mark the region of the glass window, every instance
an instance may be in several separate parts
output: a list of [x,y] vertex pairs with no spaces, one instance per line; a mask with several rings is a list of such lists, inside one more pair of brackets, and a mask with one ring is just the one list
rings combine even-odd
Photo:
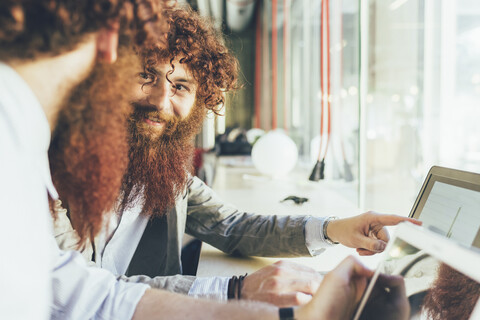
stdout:
[[[337,0],[333,1],[287,0],[267,0],[261,6],[263,20],[262,27],[263,51],[261,103],[262,129],[283,128],[298,143],[301,167],[312,168],[317,156],[321,140],[323,150],[327,144],[326,129],[320,140],[323,98],[323,128],[328,128],[328,104],[330,104],[330,118],[331,132],[326,155],[326,180],[345,187],[341,191],[364,208],[401,214],[408,214],[426,174],[432,164],[480,172],[480,53],[480,2],[473,0]],[[328,12],[328,20],[321,12]]]
[[368,58],[368,78],[364,110],[366,114],[365,168],[365,207],[405,214],[409,211],[428,169],[433,165],[441,165],[469,171],[480,171],[480,128],[478,124],[480,111],[480,3],[473,1],[396,0],[392,1],[375,0],[369,1]]

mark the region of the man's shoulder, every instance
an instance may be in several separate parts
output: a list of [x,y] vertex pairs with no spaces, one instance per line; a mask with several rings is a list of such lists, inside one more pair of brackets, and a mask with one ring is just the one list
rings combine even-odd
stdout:
[[196,176],[191,176],[187,184],[187,192],[191,192],[193,190],[202,189],[206,189],[211,190],[211,189],[206,183]]
[[191,176],[188,183],[184,194],[183,195],[183,200],[188,200],[189,204],[190,202],[197,203],[198,201],[202,202],[207,199],[211,199],[214,191],[199,178],[195,176]]

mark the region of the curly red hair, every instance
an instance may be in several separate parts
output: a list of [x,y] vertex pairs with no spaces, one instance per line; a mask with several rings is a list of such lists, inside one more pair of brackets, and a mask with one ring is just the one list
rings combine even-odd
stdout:
[[33,58],[47,54],[52,55],[59,54],[74,48],[84,35],[104,27],[113,27],[114,23],[120,22],[120,43],[118,53],[118,61],[113,65],[96,64],[90,75],[73,90],[59,114],[58,123],[53,134],[49,152],[50,163],[53,181],[59,192],[60,198],[69,210],[73,225],[80,237],[80,245],[93,238],[102,228],[104,215],[112,209],[117,198],[128,160],[128,150],[126,130],[126,119],[130,111],[129,94],[135,83],[135,74],[141,65],[132,47],[140,48],[144,46],[160,46],[165,44],[166,25],[161,0],[80,0],[76,1],[60,0],[14,1],[9,0],[0,4],[0,58]]
[[214,28],[213,23],[189,8],[175,8],[165,11],[165,17],[168,24],[168,31],[166,35],[166,46],[152,46],[140,51],[146,73],[148,73],[155,82],[156,77],[152,69],[156,64],[168,62],[172,65],[172,73],[174,68],[173,61],[177,58],[181,64],[185,64],[198,84],[196,96],[197,102],[217,114],[223,106],[226,92],[238,88],[238,61],[226,46],[220,33]]
[[439,270],[437,278],[424,300],[424,307],[430,319],[439,320],[449,320],[468,319],[470,316],[480,296],[480,284],[474,280],[467,277],[445,264],[441,264]]
[[57,55],[74,49],[82,40],[86,34],[97,31],[102,28],[112,28],[115,22],[120,22],[121,34],[129,35],[136,45],[143,45],[149,42],[155,43],[163,40],[162,34],[164,30],[163,7],[168,8],[167,0],[37,0],[1,0],[0,5],[0,60],[19,59],[31,59],[41,55]]

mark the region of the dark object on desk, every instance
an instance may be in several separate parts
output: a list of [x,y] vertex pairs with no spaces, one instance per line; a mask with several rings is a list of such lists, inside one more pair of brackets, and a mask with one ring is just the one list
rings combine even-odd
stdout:
[[310,181],[316,181],[323,180],[324,178],[324,174],[325,162],[323,158],[320,162],[318,159],[315,165],[309,178]]
[[292,200],[295,204],[300,205],[301,205],[309,200],[308,198],[293,196],[289,196],[287,197],[281,201],[279,202],[283,202],[288,200]]
[[227,128],[225,133],[216,137],[215,150],[217,155],[251,155],[252,146],[248,141],[246,135],[246,130],[241,128]]

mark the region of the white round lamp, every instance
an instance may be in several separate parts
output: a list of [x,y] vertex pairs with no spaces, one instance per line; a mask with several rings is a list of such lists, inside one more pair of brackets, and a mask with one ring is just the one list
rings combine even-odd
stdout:
[[257,170],[266,175],[277,177],[285,175],[291,171],[295,167],[298,157],[298,150],[296,145],[293,140],[289,137],[281,130],[275,130],[269,132],[260,138],[254,145],[252,151],[252,160],[254,165]]

